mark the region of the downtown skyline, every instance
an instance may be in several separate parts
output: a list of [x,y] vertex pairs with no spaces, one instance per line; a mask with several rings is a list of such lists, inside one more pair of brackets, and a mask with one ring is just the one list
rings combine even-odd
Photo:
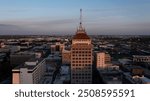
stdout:
[[148,13],[150,9],[150,0],[123,0],[125,1],[117,0],[81,0],[69,0],[71,1],[65,0],[28,0],[24,1],[16,0],[11,1],[9,0],[0,0],[0,35],[5,34],[39,34],[43,33],[50,34],[71,34],[73,35],[75,31],[79,24],[79,9],[82,8],[83,10],[83,24],[88,34],[100,34],[104,35],[109,34],[114,34],[125,35],[123,34],[132,35],[149,35],[150,33],[149,26],[150,28],[150,14]]

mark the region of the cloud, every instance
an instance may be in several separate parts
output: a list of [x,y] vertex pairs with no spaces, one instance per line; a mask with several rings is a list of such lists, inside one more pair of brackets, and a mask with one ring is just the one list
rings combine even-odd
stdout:
[[[39,20],[35,19],[32,21],[33,20],[24,21],[26,20],[20,21],[6,21],[8,22],[3,21],[3,24],[0,24],[0,32],[7,33],[13,32],[13,33],[17,32],[17,33],[21,32],[19,33],[24,32],[47,32],[52,33],[50,32],[55,33],[70,33],[75,30],[77,25],[75,24],[77,23],[76,19],[66,19],[50,20],[45,19],[43,20]],[[12,23],[14,24],[11,24]]]
[[30,21],[32,20],[24,21],[14,21],[13,23],[19,26],[21,26],[27,29],[38,31],[64,31],[74,27],[76,27],[77,20],[75,19],[64,19],[50,20],[46,19],[42,20],[34,19],[35,20]]
[[23,8],[19,9],[15,8],[17,9],[14,8],[12,9],[0,9],[0,12],[3,13],[21,13],[26,12],[32,10],[28,8]]
[[0,24],[0,28],[1,32],[3,30],[13,30],[14,31],[19,29],[20,27],[15,25],[7,24]]
[[[59,19],[51,20],[47,18],[43,18],[39,19],[35,18],[37,19],[31,19],[19,20],[5,21],[4,20],[2,24],[0,24],[0,32],[6,33],[10,33],[10,32],[22,34],[23,33],[28,33],[26,34],[33,33],[39,33],[39,34],[43,32],[47,33],[51,33],[68,34],[74,34],[78,25],[78,19]],[[150,22],[138,21],[122,20],[123,19],[125,19],[124,16],[108,16],[110,17],[106,17],[89,20],[90,19],[86,19],[84,25],[87,31],[87,33],[92,34],[97,33],[101,34],[102,33],[110,33],[114,34],[119,33],[127,33],[148,34],[150,33],[149,26],[150,26]]]

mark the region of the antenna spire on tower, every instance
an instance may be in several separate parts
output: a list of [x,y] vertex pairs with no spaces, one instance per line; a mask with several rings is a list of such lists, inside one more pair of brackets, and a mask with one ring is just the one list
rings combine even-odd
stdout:
[[82,9],[80,9],[80,24],[82,27]]

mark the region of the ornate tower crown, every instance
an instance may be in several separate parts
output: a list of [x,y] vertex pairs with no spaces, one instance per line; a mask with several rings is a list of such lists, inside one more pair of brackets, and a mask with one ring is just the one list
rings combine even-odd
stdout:
[[90,39],[89,36],[87,36],[86,32],[82,25],[82,9],[80,9],[80,24],[78,29],[77,30],[76,35],[72,38],[75,39]]

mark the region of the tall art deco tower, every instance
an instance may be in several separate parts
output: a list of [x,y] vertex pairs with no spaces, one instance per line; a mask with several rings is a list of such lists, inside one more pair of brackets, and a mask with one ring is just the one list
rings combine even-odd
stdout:
[[87,35],[85,30],[82,25],[82,8],[80,11],[80,24],[78,29],[77,30],[76,34],[73,36],[71,50],[71,83],[74,84],[91,84],[92,82],[92,46],[90,37]]

